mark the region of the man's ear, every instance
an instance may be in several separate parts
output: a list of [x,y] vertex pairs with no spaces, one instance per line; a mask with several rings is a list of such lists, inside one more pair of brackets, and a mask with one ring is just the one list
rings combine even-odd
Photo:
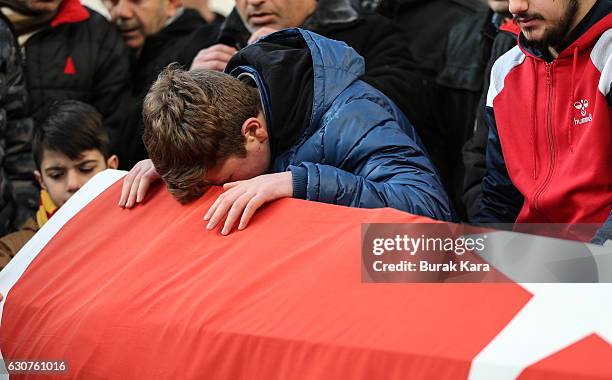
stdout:
[[252,117],[244,121],[242,128],[242,135],[246,142],[249,138],[254,139],[261,143],[265,142],[268,138],[267,128],[259,118]]
[[176,14],[177,10],[183,7],[183,3],[182,0],[168,0],[168,2],[166,6],[166,17],[169,18],[174,17]]
[[117,169],[119,165],[119,160],[117,155],[112,155],[112,156],[108,158],[106,162],[108,170],[109,169]]
[[47,189],[42,179],[42,177],[41,173],[37,170],[36,169],[33,173],[35,177],[36,180],[39,184],[42,189],[47,190]]

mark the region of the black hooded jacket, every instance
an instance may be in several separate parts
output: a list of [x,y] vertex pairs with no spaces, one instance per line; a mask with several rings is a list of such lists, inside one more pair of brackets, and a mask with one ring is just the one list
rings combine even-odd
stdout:
[[[261,92],[259,96],[265,96],[263,103],[275,108],[273,113],[271,109],[265,109],[270,140],[272,157],[276,158],[281,153],[296,144],[310,125],[313,106],[314,76],[312,59],[309,48],[301,35],[295,34],[281,39],[254,45],[250,48],[241,50],[231,59],[226,70],[230,72],[237,67],[247,65],[255,70],[265,80],[266,92]],[[286,67],[291,67],[300,75],[286,76]]]
[[[442,220],[452,220],[453,216],[448,200],[431,162],[425,154],[420,141],[413,128],[398,107],[378,90],[359,79],[365,70],[363,58],[345,44],[302,29],[286,29],[263,38],[234,55],[226,67],[226,72],[240,79],[249,78],[254,82],[260,95],[272,152],[271,172],[292,171],[293,197],[303,199],[360,208],[390,207]],[[292,75],[287,75],[287,67],[293,67]]]

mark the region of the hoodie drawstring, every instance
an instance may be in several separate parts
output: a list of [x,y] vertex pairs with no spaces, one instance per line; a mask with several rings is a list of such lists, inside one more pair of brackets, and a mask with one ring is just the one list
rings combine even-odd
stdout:
[[571,77],[571,88],[570,97],[571,95],[570,104],[569,120],[568,129],[568,142],[571,154],[573,151],[573,143],[572,134],[573,124],[572,126],[573,118],[573,111],[572,107],[574,107],[575,95],[575,83],[574,83],[577,64],[579,47],[577,45],[573,51],[573,57]]
[[532,114],[531,116],[532,120],[531,136],[533,149],[532,148],[533,156],[532,154],[533,170],[533,180],[537,179],[538,174],[537,169],[538,161],[537,157],[538,153],[537,142],[537,109],[536,111],[537,103],[537,98],[536,96],[538,84],[538,80],[537,65],[535,59],[531,59],[533,71],[533,81],[535,89],[532,93],[532,106],[531,110]]

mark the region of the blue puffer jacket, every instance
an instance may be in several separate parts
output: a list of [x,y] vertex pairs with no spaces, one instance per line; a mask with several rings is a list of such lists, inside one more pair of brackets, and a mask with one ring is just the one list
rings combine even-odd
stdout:
[[453,213],[439,177],[428,157],[413,127],[397,107],[385,95],[358,78],[364,74],[364,59],[344,43],[328,39],[314,33],[299,29],[288,29],[273,34],[242,50],[231,60],[226,71],[239,78],[247,76],[253,79],[259,90],[271,140],[274,172],[292,170],[294,197],[340,205],[364,208],[390,207],[441,220],[453,220]]

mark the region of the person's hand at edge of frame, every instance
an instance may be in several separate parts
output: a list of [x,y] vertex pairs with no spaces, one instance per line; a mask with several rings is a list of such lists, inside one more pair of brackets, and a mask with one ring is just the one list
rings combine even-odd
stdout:
[[217,44],[199,51],[191,65],[190,70],[195,70],[199,69],[223,72],[229,61],[237,51],[235,48],[222,44]]
[[255,212],[266,203],[279,199],[293,196],[292,172],[288,171],[286,172],[261,175],[251,179],[242,181],[231,182],[224,185],[224,193],[220,195],[210,208],[204,217],[204,221],[208,221],[206,228],[210,230],[214,229],[225,217],[225,221],[221,233],[223,235],[228,235],[238,222],[238,230],[243,230],[248,224]]
[[131,208],[137,204],[143,202],[146,194],[151,184],[160,179],[160,177],[150,159],[146,159],[139,162],[134,166],[124,178],[120,199],[118,205],[123,208]]
[[253,32],[249,38],[248,43],[250,45],[257,42],[260,38],[273,33],[277,32],[279,30],[269,27],[263,27],[261,28],[260,28],[254,32]]

